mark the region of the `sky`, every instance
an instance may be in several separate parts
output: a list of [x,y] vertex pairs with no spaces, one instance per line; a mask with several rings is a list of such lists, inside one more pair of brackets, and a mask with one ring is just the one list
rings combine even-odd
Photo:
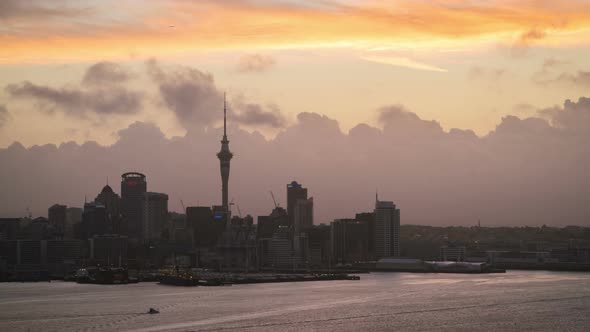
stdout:
[[0,214],[20,215],[27,207],[42,216],[50,204],[58,202],[80,207],[82,197],[98,193],[107,176],[113,181],[130,168],[147,173],[150,190],[169,192],[171,210],[181,211],[180,199],[206,205],[217,203],[220,180],[214,153],[218,146],[224,91],[229,105],[230,146],[235,155],[229,185],[242,210],[257,216],[271,211],[270,189],[284,197],[285,184],[297,178],[316,196],[316,224],[371,209],[375,190],[399,205],[406,222],[428,224],[476,224],[478,219],[491,224],[590,224],[590,180],[585,171],[590,164],[585,141],[590,132],[590,0],[559,1],[523,0],[364,1],[171,0],[68,1],[4,0],[0,4],[0,177],[14,191],[1,194]]

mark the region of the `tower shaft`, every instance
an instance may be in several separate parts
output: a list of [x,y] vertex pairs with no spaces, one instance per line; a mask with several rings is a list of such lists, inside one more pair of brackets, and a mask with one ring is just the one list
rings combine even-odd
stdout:
[[228,189],[228,185],[230,170],[230,161],[233,156],[229,149],[229,140],[227,139],[226,118],[226,107],[225,92],[224,95],[224,133],[223,137],[221,141],[221,149],[217,156],[220,161],[220,169],[222,184],[222,205],[225,210],[229,211]]

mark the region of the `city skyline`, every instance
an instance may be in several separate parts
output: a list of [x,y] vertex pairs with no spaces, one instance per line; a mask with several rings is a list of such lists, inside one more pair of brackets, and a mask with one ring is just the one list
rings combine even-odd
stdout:
[[0,207],[0,330],[113,331],[221,330],[390,331],[454,330],[511,331],[588,331],[590,319],[590,0],[0,0]]
[[366,208],[375,189],[404,209],[404,221],[412,224],[453,225],[590,225],[590,184],[587,142],[590,138],[590,99],[587,93],[590,50],[589,1],[565,2],[496,0],[484,1],[367,1],[343,0],[318,3],[310,1],[170,1],[138,6],[136,1],[59,1],[57,5],[37,0],[25,4],[9,0],[0,5],[1,40],[7,48],[0,60],[0,181],[12,190],[0,193],[0,213],[7,215],[45,214],[47,206],[57,203],[81,207],[80,197],[94,194],[106,177],[115,178],[129,169],[148,174],[156,191],[169,193],[169,210],[182,211],[182,203],[211,206],[220,202],[212,188],[220,188],[218,160],[211,159],[225,126],[218,113],[227,93],[227,130],[232,136],[232,174],[226,183],[231,189],[222,205],[234,201],[251,215],[266,215],[274,206],[267,192],[271,190],[284,205],[282,186],[294,180],[314,189],[316,223],[328,223]]

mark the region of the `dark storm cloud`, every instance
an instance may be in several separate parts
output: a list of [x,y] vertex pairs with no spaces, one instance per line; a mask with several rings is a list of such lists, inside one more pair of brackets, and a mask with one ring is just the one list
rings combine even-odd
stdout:
[[46,111],[62,111],[70,115],[83,116],[87,112],[91,112],[99,114],[131,114],[136,113],[140,110],[141,104],[140,94],[138,93],[121,88],[102,88],[90,90],[86,90],[78,88],[55,88],[48,86],[38,85],[27,81],[17,84],[11,84],[6,86],[5,90],[11,97],[25,99],[31,99],[40,102]]
[[223,93],[217,89],[212,75],[187,66],[164,67],[155,60],[151,60],[147,62],[147,69],[149,75],[157,86],[165,106],[173,111],[183,126],[208,126],[218,119],[223,106]]
[[128,70],[122,66],[116,63],[110,62],[100,62],[95,64],[88,68],[82,80],[82,84],[89,85],[114,84],[127,82],[131,76]]
[[268,70],[276,64],[276,60],[270,56],[258,54],[249,54],[251,55],[246,55],[240,58],[237,65],[237,70],[240,72],[262,72]]

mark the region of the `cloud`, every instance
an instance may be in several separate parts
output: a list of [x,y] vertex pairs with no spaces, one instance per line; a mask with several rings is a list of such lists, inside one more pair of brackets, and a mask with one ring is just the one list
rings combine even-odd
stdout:
[[130,79],[131,75],[124,67],[116,63],[110,62],[99,62],[89,67],[86,72],[81,82],[86,85],[93,85],[110,84],[123,83]]
[[283,128],[287,122],[285,117],[276,105],[269,105],[265,108],[258,104],[239,103],[234,106],[240,111],[233,114],[232,120],[234,120],[241,124],[249,126],[265,126],[273,128]]
[[0,128],[2,128],[10,118],[10,114],[7,109],[4,105],[0,104]]
[[512,51],[512,55],[517,56],[521,56],[525,55],[529,47],[538,41],[545,39],[547,36],[547,32],[540,28],[534,28],[524,32],[520,34],[518,38],[513,45],[511,51]]
[[394,66],[403,67],[412,69],[432,71],[441,72],[447,72],[447,70],[439,67],[424,63],[405,57],[392,56],[374,55],[367,55],[360,57],[363,59],[372,62],[386,64]]
[[507,72],[507,70],[503,68],[490,68],[478,66],[474,66],[469,69],[468,74],[468,78],[473,80],[480,79],[484,79],[493,81],[497,81],[505,76]]
[[48,86],[38,85],[27,81],[17,84],[6,85],[5,90],[11,97],[25,99],[33,99],[38,101],[44,106],[43,110],[51,112],[58,111],[62,111],[68,114],[83,117],[88,113],[105,114],[132,114],[136,113],[140,110],[141,104],[140,94],[135,92],[124,89],[108,89],[110,88],[91,90],[86,90],[78,88],[55,88]]
[[523,33],[519,38],[519,39],[522,44],[526,44],[532,41],[539,40],[544,38],[548,35],[547,34],[546,32],[538,28],[535,28],[530,30]]
[[29,19],[45,19],[59,17],[65,17],[84,12],[82,9],[76,9],[66,6],[58,0],[59,1],[53,1],[51,5],[49,6],[38,0],[2,0],[0,3],[0,20]]
[[[394,6],[384,1],[361,1],[332,3],[320,5],[298,5],[294,2],[249,1],[245,0],[231,1],[202,0],[198,1],[152,1],[140,8],[126,7],[125,20],[112,19],[112,6],[104,2],[83,2],[92,14],[90,19],[73,19],[45,20],[30,16],[24,25],[11,26],[0,38],[3,48],[2,62],[50,62],[74,59],[86,61],[109,58],[127,58],[132,44],[133,52],[158,56],[185,54],[206,49],[277,49],[307,47],[350,47],[362,50],[375,45],[395,46],[419,43],[434,48],[444,46],[472,48],[491,43],[507,44],[507,36],[517,36],[508,45],[516,44],[517,52],[532,44],[565,47],[573,45],[587,45],[590,22],[590,4],[586,1],[567,2],[559,1],[468,1],[437,2],[402,0],[396,1]],[[387,59],[377,58],[373,60],[408,64],[417,67],[424,65],[412,63],[413,59]],[[23,12],[26,6],[12,0],[6,12]],[[183,28],[169,29],[170,25]]]
[[544,61],[540,69],[533,74],[532,81],[539,85],[562,84],[581,87],[590,86],[590,71],[578,70],[574,73],[566,72],[559,72],[559,70],[566,65],[570,64],[570,62],[551,58]]
[[186,128],[194,126],[201,127],[205,127],[212,124],[220,118],[223,106],[223,95],[216,86],[212,75],[187,66],[164,67],[155,60],[151,60],[147,62],[147,68],[149,76],[158,87],[159,92],[165,106],[172,110],[183,126]]
[[590,71],[581,71],[581,70],[574,73],[563,73],[552,80],[558,82],[566,83],[577,86],[590,86]]
[[420,132],[422,137],[423,135],[432,136],[442,135],[443,131],[442,128],[438,122],[433,120],[431,121],[423,120],[414,113],[409,111],[402,105],[392,105],[390,106],[385,106],[378,110],[379,118],[378,116],[379,121],[384,127],[384,134],[394,135],[399,137],[404,136],[410,136],[416,132]]
[[276,65],[276,61],[273,57],[265,55],[257,54],[249,54],[251,55],[246,55],[240,58],[237,65],[237,71],[247,73],[256,72],[261,72],[266,71]]
[[563,107],[557,106],[540,110],[539,109],[539,114],[543,116],[548,117],[554,126],[564,129],[577,134],[590,135],[590,98],[580,97],[577,102],[569,100],[569,99],[565,101]]

